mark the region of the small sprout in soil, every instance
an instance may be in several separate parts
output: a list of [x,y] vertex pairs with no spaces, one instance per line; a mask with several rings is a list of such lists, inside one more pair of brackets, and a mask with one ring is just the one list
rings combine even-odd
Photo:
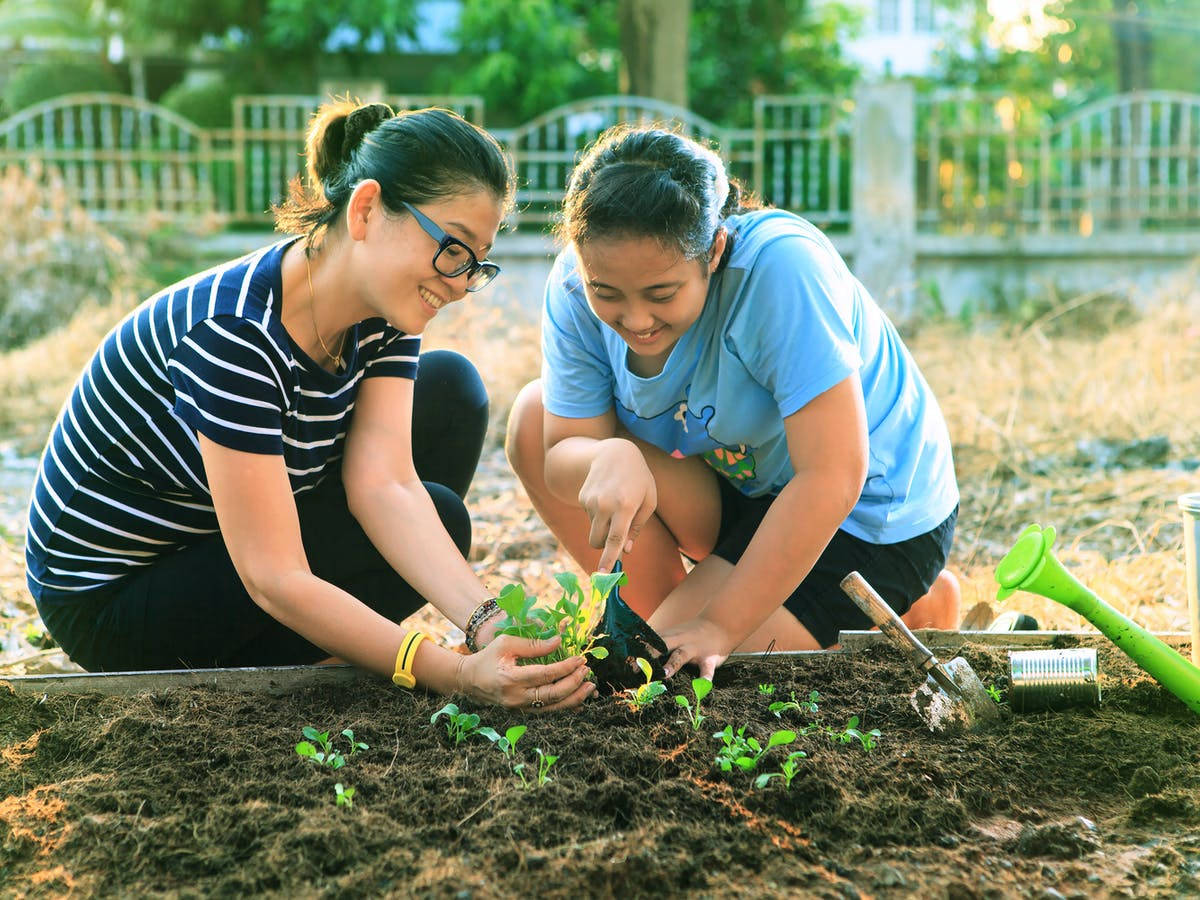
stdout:
[[827,733],[832,741],[836,743],[852,743],[855,739],[859,741],[864,751],[870,752],[876,745],[878,740],[882,735],[878,728],[864,733],[858,728],[859,720],[858,716],[853,716],[848,720],[845,730],[839,731],[831,726],[826,727]]
[[355,787],[350,787],[346,788],[340,783],[336,783],[334,787],[336,798],[336,805],[353,807],[353,797],[355,793]]
[[514,725],[507,729],[503,736],[490,727],[481,727],[476,732],[491,741],[507,758],[512,759],[515,753],[515,747],[520,738],[526,733],[527,725]]
[[791,701],[780,701],[772,702],[768,708],[777,718],[782,718],[782,714],[789,710],[793,710],[811,715],[817,713],[819,709],[818,704],[821,698],[818,691],[812,689],[807,700],[797,702],[795,691],[790,692]]
[[758,690],[760,695],[767,696],[773,695],[776,689],[774,684],[758,684]]
[[352,729],[347,728],[341,732],[342,736],[346,738],[350,745],[349,755],[353,755],[360,751],[364,751],[370,749],[366,743],[356,740],[355,735]]
[[523,762],[519,763],[513,767],[514,773],[518,775],[524,787],[541,787],[553,780],[548,775],[549,770],[558,760],[559,756],[546,754],[539,748],[535,748],[538,758],[538,763],[536,776],[526,777],[524,770],[527,765]]
[[435,723],[441,716],[445,715],[447,720],[445,726],[449,737],[453,740],[456,747],[473,734],[479,730],[480,717],[476,714],[464,712],[460,712],[456,704],[448,703],[431,716],[430,723]]
[[765,773],[758,776],[755,781],[755,786],[760,789],[765,787],[772,778],[783,778],[785,789],[790,790],[791,783],[798,772],[800,760],[807,758],[806,751],[798,750],[789,754],[781,765],[781,771],[773,773]]
[[796,739],[796,732],[784,729],[773,731],[765,747],[754,737],[745,737],[746,726],[742,725],[735,733],[731,725],[727,725],[723,731],[713,734],[714,738],[722,741],[723,745],[719,750],[714,762],[724,772],[731,772],[735,766],[744,771],[751,771],[757,768],[758,762],[765,752],[773,747],[790,743]]
[[635,661],[645,677],[645,684],[622,691],[626,696],[625,701],[633,711],[638,712],[655,701],[660,696],[666,692],[667,688],[662,682],[653,680],[653,670],[651,664],[646,659],[639,657]]
[[691,684],[695,700],[694,708],[684,695],[675,695],[676,704],[688,711],[693,729],[698,731],[702,723],[707,717],[701,714],[700,707],[701,702],[710,692],[712,688],[712,682],[708,678],[693,678]]
[[987,686],[986,691],[989,697],[996,703],[1002,703],[1002,691],[993,684]]
[[295,752],[300,756],[311,760],[319,765],[327,766],[334,769],[340,768],[346,764],[343,754],[333,748],[329,732],[318,732],[313,726],[305,726],[302,730],[303,736],[308,739],[295,744]]

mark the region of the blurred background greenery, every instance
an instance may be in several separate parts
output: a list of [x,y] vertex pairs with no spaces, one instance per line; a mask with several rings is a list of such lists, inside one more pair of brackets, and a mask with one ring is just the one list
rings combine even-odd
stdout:
[[[841,92],[860,79],[890,74],[942,85],[1015,90],[1051,109],[1118,92],[1152,89],[1192,91],[1200,84],[1200,2],[1196,0],[689,0],[172,0],[0,0],[0,114],[11,114],[42,100],[82,90],[121,90],[166,106],[207,128],[229,126],[231,96],[248,93],[319,94],[325,86],[380,81],[391,94],[478,94],[485,99],[489,126],[508,127],[571,100],[619,91],[671,100],[723,126],[746,126],[757,94]],[[669,61],[655,67],[637,66],[639,54]]]

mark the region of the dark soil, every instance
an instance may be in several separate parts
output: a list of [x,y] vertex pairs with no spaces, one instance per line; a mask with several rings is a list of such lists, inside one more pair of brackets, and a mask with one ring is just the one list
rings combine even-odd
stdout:
[[[720,670],[701,730],[694,732],[670,697],[688,688],[678,677],[668,695],[638,714],[610,698],[558,717],[475,709],[492,728],[529,724],[517,752],[535,769],[535,747],[559,756],[545,787],[524,789],[497,747],[477,736],[453,748],[442,725],[429,721],[445,700],[373,682],[300,691],[284,698],[186,689],[128,698],[77,696],[0,698],[0,822],[3,826],[0,891],[5,896],[119,895],[124,896],[563,896],[1066,897],[1195,895],[1200,886],[1200,719],[1108,645],[1101,643],[1102,706],[1011,716],[986,733],[931,737],[906,701],[917,680],[914,671],[888,646],[851,654],[733,661]],[[815,721],[841,729],[854,716],[883,733],[874,751],[812,732],[795,743],[808,754],[789,790],[778,779],[757,790],[752,775],[716,771],[714,733],[729,723],[764,741],[773,729]],[[293,750],[305,724],[336,732],[348,727],[371,747],[334,772],[301,758]],[[1007,690],[1006,653],[971,648],[963,653],[985,682]],[[816,715],[773,717],[767,703],[817,689],[822,698]],[[337,782],[356,788],[352,808],[334,805]],[[779,747],[766,754],[759,771],[776,771],[783,754]],[[775,684],[774,697],[761,696],[758,684]]]

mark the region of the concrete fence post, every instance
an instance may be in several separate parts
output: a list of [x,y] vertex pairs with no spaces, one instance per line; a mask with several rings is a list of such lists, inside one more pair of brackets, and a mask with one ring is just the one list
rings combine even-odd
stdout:
[[854,273],[893,318],[901,321],[913,314],[916,291],[915,266],[916,234],[915,149],[915,94],[911,82],[895,81],[863,85],[857,90],[853,128],[853,168],[851,210]]

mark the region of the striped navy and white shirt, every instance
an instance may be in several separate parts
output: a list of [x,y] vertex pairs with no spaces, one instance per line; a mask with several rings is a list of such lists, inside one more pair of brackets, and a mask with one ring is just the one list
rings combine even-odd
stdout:
[[148,299],[112,330],[81,375],[56,422],[39,467],[28,516],[26,551],[28,584],[39,604],[69,603],[72,595],[103,587],[219,530],[199,449],[198,432],[230,449],[283,456],[294,495],[315,487],[328,467],[341,457],[358,387],[364,376],[416,377],[420,338],[401,333],[380,319],[368,319],[349,329],[342,372],[334,374],[320,367],[291,341],[280,319],[281,260],[292,238],[180,282]]

